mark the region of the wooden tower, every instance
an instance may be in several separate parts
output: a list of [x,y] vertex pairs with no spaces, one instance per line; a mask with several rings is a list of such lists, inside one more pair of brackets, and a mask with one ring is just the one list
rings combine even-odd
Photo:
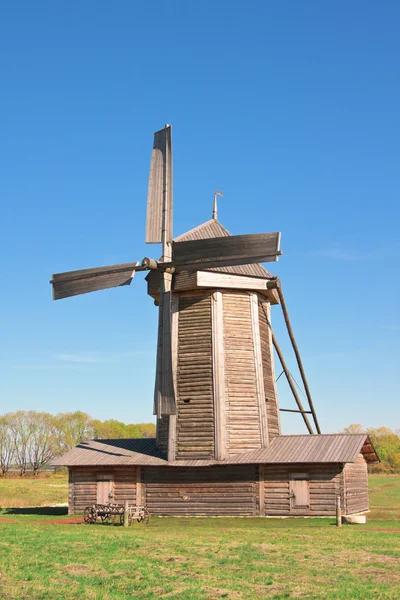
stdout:
[[[271,276],[259,263],[221,267],[214,270],[183,271],[174,275],[172,285],[172,365],[176,402],[175,414],[157,416],[157,443],[168,455],[169,460],[213,458],[217,460],[266,446],[273,437],[280,434],[278,402],[275,383],[273,351],[270,323],[270,306],[279,302],[276,291],[266,289]],[[213,219],[175,239],[179,241],[201,240],[230,235],[217,219]],[[160,274],[152,271],[147,277],[149,295],[158,303],[160,290]]]

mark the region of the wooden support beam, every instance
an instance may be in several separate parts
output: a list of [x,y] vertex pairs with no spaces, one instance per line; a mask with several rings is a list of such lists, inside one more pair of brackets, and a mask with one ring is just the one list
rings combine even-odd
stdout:
[[312,414],[311,411],[304,411],[293,409],[286,409],[280,408],[279,410],[283,412],[295,413],[306,414]]
[[264,385],[262,358],[259,319],[259,314],[258,297],[256,293],[250,293],[250,302],[252,323],[253,345],[256,379],[257,399],[260,425],[261,441],[263,447],[267,446],[269,442],[267,414]]
[[266,319],[270,329],[271,333],[272,342],[276,351],[290,388],[297,404],[300,413],[301,413],[306,426],[310,434],[314,433],[311,426],[299,396],[293,382],[291,375],[287,366],[280,347],[271,326],[268,316],[263,308]]
[[[176,407],[178,404],[177,396],[178,392],[178,389],[176,377],[177,373],[178,339],[179,300],[179,297],[173,294],[171,301],[171,351],[172,373],[173,385],[175,396]],[[174,461],[176,457],[176,430],[177,418],[176,414],[170,414],[169,418],[168,439],[168,461]]]
[[226,457],[226,420],[225,395],[224,337],[223,322],[223,303],[222,294],[219,290],[212,294],[211,299],[212,333],[213,373],[214,410],[215,418],[215,456],[216,460],[224,460]]
[[[290,321],[286,304],[279,279],[274,280],[276,289],[278,294],[284,317],[285,322],[292,345],[305,390],[306,394],[313,418],[317,432],[320,434],[321,432],[318,420],[315,411],[310,391],[300,355],[293,331]],[[274,282],[269,282],[269,286]]]
[[143,484],[142,485],[141,471],[141,467],[137,465],[136,470],[136,506],[140,506],[144,504],[145,504],[142,492],[143,492],[142,488]]
[[259,515],[261,516],[265,516],[265,466],[261,463],[259,466]]

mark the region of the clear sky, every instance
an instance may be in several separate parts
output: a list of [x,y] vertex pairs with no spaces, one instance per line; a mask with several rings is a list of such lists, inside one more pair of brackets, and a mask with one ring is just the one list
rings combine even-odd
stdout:
[[[400,123],[400,4],[396,1],[280,1],[189,1],[13,1],[0,4],[0,244],[1,255],[0,334],[0,411],[35,409],[53,412],[81,409],[100,419],[115,418],[130,422],[151,421],[157,314],[140,273],[130,286],[52,303],[49,281],[52,273],[142,259],[146,255],[158,256],[158,247],[144,245],[147,184],[153,132],[168,122],[174,126],[174,231],[177,235],[210,218],[214,189],[225,192],[219,204],[220,221],[234,234],[282,230],[282,257],[271,269],[280,276],[323,432],[335,432],[354,422],[370,426],[400,427],[399,393]],[[295,377],[299,380],[278,306],[273,308],[273,324]],[[303,432],[300,417],[283,418],[285,433]],[[295,407],[282,376],[278,383],[282,407]]]

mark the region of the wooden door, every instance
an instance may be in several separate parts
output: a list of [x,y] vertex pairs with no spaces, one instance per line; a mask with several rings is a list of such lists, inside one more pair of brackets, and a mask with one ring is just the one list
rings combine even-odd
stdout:
[[291,509],[302,509],[309,508],[310,503],[309,494],[309,482],[307,473],[297,473],[291,475],[290,487],[291,505]]
[[101,480],[97,481],[97,502],[103,504],[108,503],[113,501],[113,482],[110,478],[106,480]]

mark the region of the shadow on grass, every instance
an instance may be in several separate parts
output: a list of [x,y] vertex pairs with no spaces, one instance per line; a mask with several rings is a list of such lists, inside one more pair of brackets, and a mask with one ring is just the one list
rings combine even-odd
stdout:
[[45,506],[43,507],[32,507],[12,508],[8,508],[0,509],[3,514],[16,515],[26,515],[49,516],[63,516],[68,514],[68,507],[59,507]]

